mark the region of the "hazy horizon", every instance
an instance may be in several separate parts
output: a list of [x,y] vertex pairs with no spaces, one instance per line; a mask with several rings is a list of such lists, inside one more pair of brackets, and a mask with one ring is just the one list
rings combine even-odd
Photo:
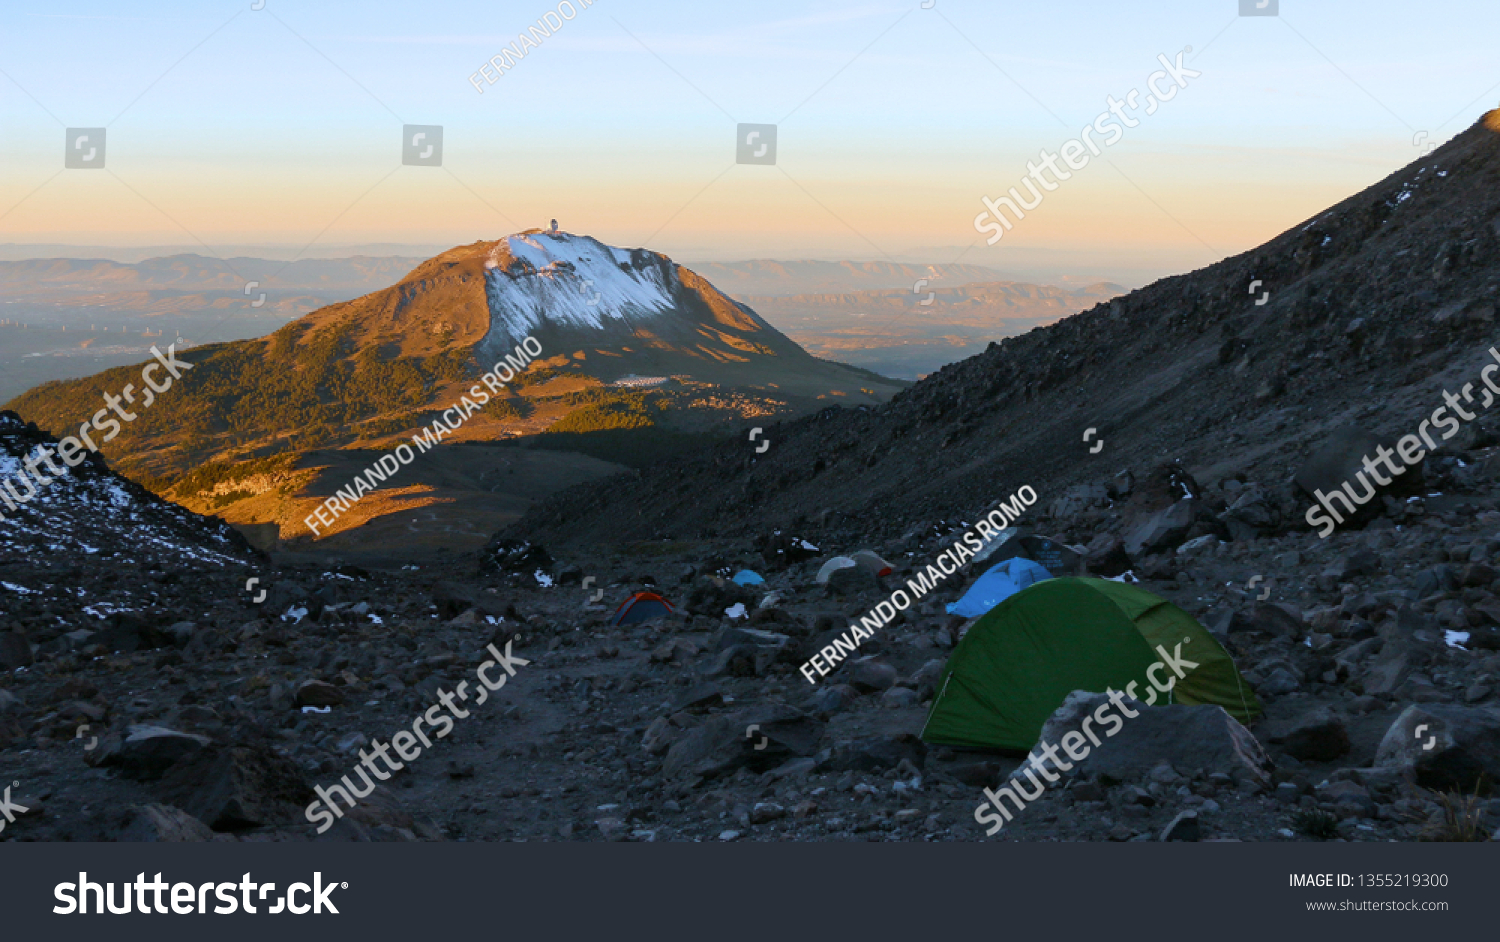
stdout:
[[[617,245],[644,245],[683,262],[806,258],[978,264],[1009,271],[1094,274],[1134,286],[1250,249],[1373,183],[1469,125],[1496,102],[1489,37],[1500,10],[1460,0],[1434,0],[1419,18],[1397,3],[1282,4],[1279,17],[1239,17],[1237,2],[1168,1],[1146,18],[1130,7],[1089,3],[1001,11],[979,3],[831,2],[813,7],[774,2],[749,10],[608,1],[583,5],[503,74],[479,68],[557,6],[516,2],[413,8],[393,3],[213,7],[172,0],[139,17],[95,1],[0,15],[0,108],[9,120],[0,148],[0,243],[96,246],[281,246],[297,257],[327,257],[333,246],[453,246],[549,223]],[[1044,151],[1054,151],[1176,55],[1200,74],[1059,189],[993,247],[973,227],[983,196],[1002,196]],[[63,168],[66,128],[106,128],[105,173]],[[736,163],[736,123],[777,124],[776,165]],[[442,166],[402,165],[405,124],[443,126]]]

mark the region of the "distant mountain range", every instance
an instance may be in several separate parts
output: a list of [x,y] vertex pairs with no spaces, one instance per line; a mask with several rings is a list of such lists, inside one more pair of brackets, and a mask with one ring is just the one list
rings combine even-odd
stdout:
[[1075,289],[1004,281],[953,286],[941,281],[930,281],[914,294],[909,288],[740,298],[778,325],[811,353],[904,379],[916,379],[947,364],[982,351],[987,344],[1053,322],[1126,292],[1122,285],[1098,283]]
[[692,263],[693,269],[712,282],[723,292],[741,300],[748,296],[784,296],[892,289],[912,289],[920,280],[928,282],[919,289],[924,292],[932,287],[1007,280],[1006,275],[996,269],[977,265],[944,265],[904,264],[880,261],[811,261],[752,260],[737,262],[710,262]]
[[220,310],[298,313],[385,287],[400,279],[423,260],[417,258],[360,256],[335,259],[303,259],[287,262],[247,257],[216,258],[185,254],[127,263],[86,258],[39,258],[20,261],[0,261],[0,297],[12,302],[29,302],[150,314],[185,313]]

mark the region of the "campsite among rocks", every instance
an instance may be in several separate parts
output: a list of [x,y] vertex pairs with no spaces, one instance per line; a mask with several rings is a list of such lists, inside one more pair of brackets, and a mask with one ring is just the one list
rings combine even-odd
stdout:
[[[405,726],[473,672],[488,643],[510,640],[527,663],[493,698],[319,838],[353,840],[970,840],[983,836],[973,812],[1021,758],[924,744],[919,737],[941,668],[971,621],[944,610],[995,556],[946,581],[860,647],[858,655],[812,686],[798,666],[951,543],[957,522],[934,522],[884,546],[826,546],[779,534],[755,548],[722,541],[635,544],[614,555],[556,557],[543,546],[498,538],[476,562],[376,570],[275,567],[242,546],[224,566],[186,576],[119,539],[63,568],[9,556],[4,581],[28,588],[7,611],[0,723],[17,802],[29,809],[5,833],[16,840],[304,840],[317,837],[302,809],[359,762],[359,750]],[[1119,476],[1099,494],[1070,493],[1025,516],[1020,529],[1054,536],[1049,561],[1066,569],[1121,575],[1197,617],[1230,653],[1266,710],[1249,735],[1217,707],[1146,707],[1104,751],[1008,822],[995,840],[1455,840],[1500,810],[1474,780],[1500,772],[1496,573],[1488,563],[1500,550],[1494,484],[1474,472],[1430,483],[1453,497],[1445,509],[1413,502],[1355,532],[1228,538],[1224,518],[1252,482],[1209,490],[1175,465]],[[893,565],[888,576],[849,566],[820,584],[816,573],[834,552],[872,548]],[[612,628],[617,604],[640,589],[668,599],[672,613]],[[741,586],[730,577],[743,568],[764,575],[764,585]],[[1067,727],[1071,701],[1050,720],[1044,739]],[[90,629],[72,628],[79,599],[88,599]],[[268,590],[259,604],[242,584],[253,572]],[[1424,722],[1438,739],[1427,751],[1412,729]],[[1460,470],[1486,467],[1482,448]]]
[[[1500,440],[1486,414],[1470,420],[1323,538],[1306,519],[1315,497],[1356,479],[1371,445],[1406,437],[1493,361],[1500,244],[1500,122],[1493,114],[1434,153],[1255,251],[1142,289],[948,367],[877,407],[833,408],[767,429],[768,450],[740,438],[548,498],[476,554],[388,555],[356,566],[311,546],[261,555],[215,519],[188,514],[95,466],[0,532],[0,752],[23,812],[3,833],[14,840],[978,840],[976,809],[1019,768],[1021,756],[922,741],[923,726],[949,659],[974,621],[946,610],[1004,554],[1032,557],[1055,578],[1119,578],[1193,616],[1225,650],[1264,711],[1247,729],[1214,705],[1147,706],[1085,764],[1047,788],[991,840],[1484,841],[1500,823],[1500,671]],[[529,662],[434,745],[318,836],[303,810],[376,748],[473,676],[493,644]],[[1008,533],[882,627],[814,684],[800,669],[1023,485],[1040,495]],[[1084,694],[1066,696],[1041,730],[1060,741],[1096,704]],[[9,415],[0,427],[8,461],[53,438]],[[638,591],[661,596],[671,612],[611,625],[614,612]],[[839,566],[817,578],[830,559],[867,550],[891,567]],[[1252,278],[1271,288],[1264,307],[1245,295]]]

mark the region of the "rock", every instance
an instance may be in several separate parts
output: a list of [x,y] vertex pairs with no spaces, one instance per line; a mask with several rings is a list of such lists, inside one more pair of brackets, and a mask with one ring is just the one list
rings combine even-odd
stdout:
[[651,651],[649,660],[653,663],[684,663],[690,660],[698,654],[698,646],[686,638],[672,637]]
[[0,670],[9,671],[31,666],[34,662],[33,652],[25,634],[17,631],[0,632]]
[[1159,552],[1180,545],[1188,535],[1195,518],[1195,502],[1189,499],[1178,501],[1131,530],[1125,538],[1124,547],[1127,554],[1132,557],[1138,557],[1146,553]]
[[131,652],[162,647],[172,643],[167,634],[130,613],[116,612],[110,616],[108,626],[92,635],[88,642],[102,644],[112,652]]
[[1106,800],[1107,794],[1103,787],[1096,782],[1082,781],[1075,781],[1067,792],[1078,802],[1101,802]]
[[1215,534],[1207,534],[1188,541],[1177,548],[1176,553],[1177,557],[1187,557],[1204,553],[1219,545],[1220,541]]
[[172,624],[166,629],[166,633],[171,639],[173,644],[177,647],[184,647],[190,642],[194,632],[198,630],[195,622],[185,621]]
[[1279,697],[1298,690],[1301,685],[1300,681],[1287,667],[1275,667],[1265,680],[1255,686],[1256,692],[1264,697]]
[[791,638],[784,634],[753,628],[736,628],[732,627],[724,630],[720,635],[714,649],[714,653],[719,653],[731,647],[742,645],[772,649],[778,651],[788,646]]
[[870,693],[887,690],[896,684],[899,676],[895,668],[884,662],[870,657],[865,657],[855,661],[849,668],[847,683],[861,693]]
[[918,703],[931,699],[934,696],[938,682],[941,678],[946,665],[946,661],[939,659],[930,659],[908,679],[907,684],[916,691]]
[[927,750],[926,745],[917,737],[911,734],[903,733],[892,736],[880,737],[868,737],[839,743],[819,754],[819,771],[883,771],[890,768],[895,768],[904,760],[919,770],[924,766]]
[[1200,840],[1200,829],[1197,812],[1192,810],[1181,811],[1162,831],[1159,840],[1163,842],[1177,841],[1196,842]]
[[1287,604],[1260,601],[1248,608],[1235,611],[1227,626],[1228,633],[1243,632],[1265,634],[1298,640],[1304,631],[1304,624],[1300,611]]
[[176,731],[163,727],[137,724],[129,726],[124,737],[110,736],[101,741],[99,748],[87,756],[86,761],[93,765],[119,768],[128,777],[145,779],[159,776],[181,759],[201,751],[212,742],[208,737]]
[[[1158,763],[1165,760],[1175,769],[1221,772],[1268,787],[1272,762],[1253,735],[1218,706],[1198,705],[1150,706],[1126,699],[1123,704],[1140,715],[1130,718],[1112,706],[1108,710],[1124,722],[1114,736],[1106,738],[1067,774],[1078,776],[1085,773],[1094,778],[1103,773],[1120,780],[1147,776]],[[1038,740],[1062,748],[1065,734],[1082,730],[1082,719],[1110,701],[1108,695],[1074,690],[1045,723]]]
[[1268,742],[1280,745],[1287,754],[1301,761],[1327,762],[1340,758],[1351,751],[1351,742],[1344,722],[1329,710],[1319,710],[1300,718],[1284,733],[1268,736]]
[[1317,790],[1317,797],[1320,803],[1331,804],[1341,816],[1372,817],[1375,811],[1374,804],[1367,789],[1361,785],[1352,781],[1342,780],[1331,780],[1320,784]]
[[1500,778],[1500,709],[1430,703],[1406,707],[1387,730],[1377,749],[1376,765],[1400,770],[1411,776],[1419,786],[1440,791],[1455,791],[1470,794],[1481,788],[1486,794]]
[[767,771],[791,758],[815,755],[824,725],[811,716],[788,706],[774,705],[712,716],[669,748],[661,772],[667,778],[716,778],[746,768],[756,772]]
[[1375,552],[1367,548],[1362,548],[1346,556],[1330,569],[1337,581],[1341,583],[1363,576],[1372,575],[1382,570],[1382,561]]
[[668,713],[697,710],[705,710],[725,704],[723,690],[717,682],[710,681],[693,686],[685,693],[672,702],[668,709]]
[[761,676],[774,658],[774,653],[754,645],[742,644],[731,647],[720,652],[705,672],[705,676],[712,677],[728,676],[743,677]]
[[647,729],[643,736],[642,747],[646,752],[652,755],[663,755],[675,743],[685,735],[684,731],[673,723],[666,717],[658,717]]
[[1149,780],[1162,785],[1172,785],[1182,781],[1182,777],[1171,765],[1168,761],[1162,760],[1155,765],[1148,774]]
[[[1074,576],[1081,572],[1083,564],[1083,556],[1075,550],[1056,539],[1038,535],[1021,535],[1014,542],[1019,550],[1019,554],[1043,566],[1053,577]],[[990,563],[998,563],[1003,559],[990,559]]]
[[[420,840],[443,840],[442,834],[429,823],[420,821],[407,811],[395,793],[385,785],[377,784],[370,793],[351,810],[340,800],[340,807],[345,808],[345,814],[330,830],[314,839],[322,841],[405,842]],[[299,816],[296,824],[305,825],[306,819]]]
[[809,713],[825,719],[829,716],[847,709],[859,700],[860,693],[848,684],[829,684],[820,686],[804,703],[803,708]]
[[750,810],[749,820],[753,824],[761,824],[780,819],[786,816],[786,811],[782,805],[772,802],[757,802]]
[[[277,824],[307,825],[303,810],[319,796],[309,787],[296,763],[258,743],[207,748],[176,764],[161,781],[158,791],[162,798],[220,832]],[[349,815],[348,805],[336,798],[340,809]],[[368,823],[379,824],[373,817]],[[354,774],[356,784],[362,781]]]
[[[1330,498],[1330,502],[1348,524],[1351,520],[1363,521],[1379,514],[1383,507],[1381,500],[1373,499],[1362,505],[1356,505],[1342,492],[1346,483],[1357,493],[1363,493],[1368,489],[1358,481],[1361,476],[1371,488],[1378,486],[1363,466],[1364,455],[1374,457],[1381,446],[1394,450],[1395,441],[1377,436],[1351,425],[1338,430],[1304,462],[1294,477],[1295,482],[1310,500],[1316,501],[1318,492],[1329,495],[1340,491],[1342,498]],[[1389,491],[1394,494],[1421,483],[1421,463],[1393,479]],[[1353,513],[1347,513],[1343,499],[1355,507]]]
[[1220,518],[1231,539],[1235,541],[1249,541],[1259,539],[1264,533],[1280,531],[1283,527],[1282,514],[1272,494],[1257,484],[1240,488],[1228,498],[1231,502]]
[[891,687],[881,697],[881,706],[886,709],[901,709],[915,707],[919,702],[916,691],[905,687]]
[[213,840],[213,831],[196,818],[173,806],[160,804],[147,804],[133,809],[133,817],[130,823],[120,831],[116,839],[123,842],[204,842]]
[[295,695],[295,702],[298,707],[307,706],[334,706],[341,705],[347,700],[342,689],[334,685],[320,680],[310,679],[299,685]]
[[606,817],[593,822],[603,838],[610,841],[621,840],[625,837],[628,831],[627,822],[620,818],[614,817]]
[[1094,537],[1087,546],[1084,556],[1084,563],[1088,574],[1109,578],[1120,575],[1131,568],[1131,560],[1125,549],[1124,543],[1119,537],[1106,533],[1101,533]]

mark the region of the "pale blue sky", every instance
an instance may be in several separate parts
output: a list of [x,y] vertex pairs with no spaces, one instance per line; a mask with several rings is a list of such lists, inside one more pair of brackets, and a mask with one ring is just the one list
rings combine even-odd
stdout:
[[[1187,45],[1201,76],[1056,193],[996,247],[974,246],[963,260],[1015,268],[1056,264],[1086,273],[1184,271],[1251,247],[1419,157],[1417,131],[1444,141],[1500,102],[1500,7],[1466,0],[1280,0],[1281,17],[1239,17],[1237,0],[966,2],[695,3],[597,0],[479,95],[467,77],[555,5],[542,2],[358,2],[120,3],[61,1],[0,9],[0,241],[111,244],[370,241],[459,244],[560,218],[565,228],[686,258],[798,257],[951,260],[973,243],[980,196],[1012,187],[1041,149],[1055,150],[1106,107]],[[107,171],[61,170],[64,127],[108,126]],[[402,122],[445,126],[444,168],[400,166]],[[779,124],[777,167],[734,164],[735,122]]]

